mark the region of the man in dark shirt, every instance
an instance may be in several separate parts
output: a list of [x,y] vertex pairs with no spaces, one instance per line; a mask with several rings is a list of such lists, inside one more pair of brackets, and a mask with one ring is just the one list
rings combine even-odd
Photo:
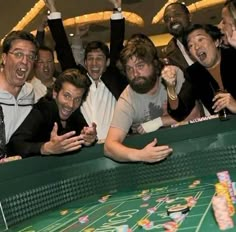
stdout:
[[26,157],[34,155],[45,155],[58,154],[76,151],[84,145],[88,146],[94,143],[96,139],[96,125],[93,123],[90,127],[86,125],[86,121],[80,121],[78,117],[78,112],[74,118],[74,112],[78,111],[81,104],[87,94],[89,86],[89,82],[86,76],[81,74],[78,69],[68,69],[58,76],[53,89],[53,92],[42,98],[40,100],[34,107],[22,124],[12,136],[8,145],[9,154],[19,154],[23,157]]
[[[236,50],[232,48],[225,49],[220,47],[220,43],[222,35],[220,31],[217,27],[208,24],[206,25],[194,24],[185,33],[183,43],[197,62],[187,68],[188,80],[184,82],[183,86],[179,94],[177,95],[175,90],[176,80],[175,75],[169,78],[162,78],[166,80],[169,106],[169,113],[177,120],[183,120],[189,113],[192,109],[196,100],[200,100],[202,103],[211,114],[216,114],[225,107],[230,113],[236,113],[236,80],[233,76],[236,56]],[[165,77],[164,73],[166,70],[164,69],[162,75]],[[219,93],[219,90],[223,90],[223,92]]]

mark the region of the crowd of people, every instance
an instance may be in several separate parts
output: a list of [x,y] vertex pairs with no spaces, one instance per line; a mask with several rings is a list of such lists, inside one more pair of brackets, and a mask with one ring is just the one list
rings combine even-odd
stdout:
[[[236,114],[236,80],[232,76],[236,51],[236,0],[227,0],[222,10],[222,20],[218,26],[207,24],[202,25],[193,23],[187,7],[182,3],[177,2],[169,4],[165,9],[163,18],[169,33],[173,36],[169,43],[159,52],[149,37],[141,33],[135,34],[124,43],[125,33],[125,19],[122,14],[122,0],[108,0],[112,3],[113,11],[110,22],[110,49],[104,41],[89,41],[83,49],[80,41],[83,31],[77,30],[77,36],[73,40],[79,42],[71,46],[64,29],[61,12],[56,8],[56,0],[44,0],[50,14],[43,19],[36,36],[26,31],[14,31],[8,34],[4,40],[2,47],[2,64],[0,72],[0,159],[10,156],[19,155],[23,158],[38,155],[67,155],[98,143],[104,143],[104,154],[112,159],[122,162],[157,162],[169,156],[173,150],[169,145],[158,145],[158,137],[140,149],[132,148],[125,145],[124,141],[127,135],[149,133],[184,120],[190,120],[205,116],[217,114],[224,108],[228,114]],[[55,50],[61,69],[61,73],[56,73],[54,58],[54,50],[44,45],[44,28],[48,25],[55,43]],[[83,32],[89,31],[87,26]]]

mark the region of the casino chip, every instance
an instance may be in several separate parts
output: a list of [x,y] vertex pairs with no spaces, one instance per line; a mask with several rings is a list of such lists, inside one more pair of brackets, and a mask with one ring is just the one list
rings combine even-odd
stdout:
[[68,214],[68,210],[61,210],[60,213],[60,215],[64,216],[64,215]]
[[128,225],[121,225],[117,227],[116,228],[116,232],[132,232],[132,228],[131,230]]
[[180,212],[180,213],[184,214],[188,213],[190,209],[188,205],[183,205],[177,204],[179,205],[175,205],[171,207],[167,210],[167,214],[169,217],[171,213],[176,213]]

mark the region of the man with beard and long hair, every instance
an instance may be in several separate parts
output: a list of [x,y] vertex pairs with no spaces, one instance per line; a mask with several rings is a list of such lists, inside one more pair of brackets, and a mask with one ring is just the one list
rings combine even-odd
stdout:
[[[124,139],[132,128],[132,132],[141,133],[150,132],[158,129],[163,126],[168,126],[176,122],[176,121],[167,114],[166,107],[167,95],[165,86],[161,83],[160,73],[163,66],[158,58],[156,48],[150,40],[136,39],[132,42],[127,43],[120,55],[120,61],[129,82],[129,84],[123,92],[117,102],[112,121],[104,147],[105,154],[115,160],[122,161],[131,161],[156,162],[166,158],[173,150],[167,145],[157,146],[157,140],[156,138],[148,144],[142,149],[129,148],[123,144]],[[178,77],[179,83],[184,80],[181,70],[179,69]],[[171,75],[170,73],[166,72],[166,75]]]

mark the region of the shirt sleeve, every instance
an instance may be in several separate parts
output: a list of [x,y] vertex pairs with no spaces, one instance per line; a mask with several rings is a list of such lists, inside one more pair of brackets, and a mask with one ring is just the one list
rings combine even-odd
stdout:
[[134,118],[134,109],[132,105],[127,96],[123,92],[119,99],[118,99],[113,116],[111,127],[119,128],[127,133],[128,133],[131,126],[133,122]]
[[50,20],[57,19],[61,19],[61,12],[52,12],[52,14],[51,12],[49,16],[48,14],[48,19]]

